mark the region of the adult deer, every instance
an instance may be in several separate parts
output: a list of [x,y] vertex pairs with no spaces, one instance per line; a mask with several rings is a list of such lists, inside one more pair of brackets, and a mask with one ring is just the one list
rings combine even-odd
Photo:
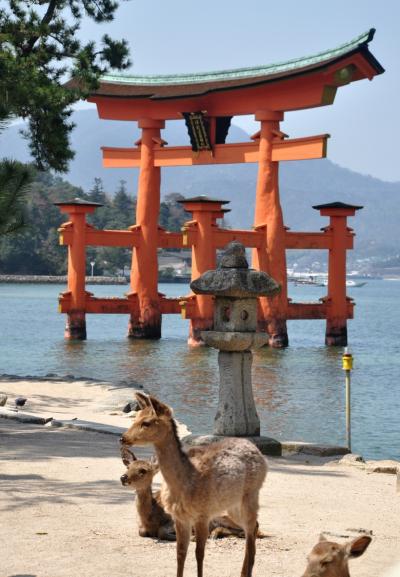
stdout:
[[[154,458],[147,460],[137,459],[133,452],[122,446],[121,451],[121,458],[126,467],[126,472],[120,478],[122,485],[134,489],[137,495],[136,504],[139,517],[139,536],[144,537],[153,537],[161,540],[176,541],[176,535],[174,522],[171,516],[165,511],[161,502],[160,491],[152,492],[152,486],[153,478],[159,470],[158,460]],[[245,536],[242,528],[226,515],[213,518],[210,522],[209,527],[210,536],[215,539],[232,536],[243,538]],[[259,529],[256,536],[260,538],[266,537]]]
[[245,530],[246,548],[241,577],[251,577],[254,563],[259,491],[267,474],[267,465],[265,459],[253,443],[245,439],[231,438],[209,445],[183,451],[171,409],[154,397],[137,392],[136,397],[141,408],[129,430],[122,435],[121,442],[125,445],[154,445],[160,468],[165,481],[161,490],[161,499],[166,511],[171,514],[175,522],[177,541],[177,577],[182,577],[192,528],[194,527],[196,538],[197,577],[203,577],[203,563],[205,546],[208,535],[210,520],[217,515],[225,512]]
[[348,565],[349,559],[360,557],[365,551],[372,540],[370,536],[364,535],[358,537],[347,543],[341,544],[327,540],[322,534],[320,540],[313,548],[308,557],[308,565],[302,577],[350,577]]

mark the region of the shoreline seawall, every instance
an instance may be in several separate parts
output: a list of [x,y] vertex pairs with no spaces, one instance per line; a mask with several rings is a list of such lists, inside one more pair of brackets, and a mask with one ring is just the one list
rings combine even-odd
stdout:
[[[0,283],[7,284],[33,284],[67,284],[67,276],[37,275],[0,275]],[[126,278],[122,276],[113,277],[115,276],[86,276],[86,284],[103,285],[113,284],[120,285],[124,285],[128,282]]]

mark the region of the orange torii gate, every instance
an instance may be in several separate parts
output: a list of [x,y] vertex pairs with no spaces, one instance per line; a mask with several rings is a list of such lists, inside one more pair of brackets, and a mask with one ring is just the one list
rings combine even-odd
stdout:
[[[104,167],[139,167],[136,224],[125,231],[99,231],[86,224],[85,214],[94,210],[96,205],[78,200],[59,204],[61,210],[69,215],[69,222],[61,227],[61,243],[69,245],[68,291],[60,297],[60,310],[68,314],[66,338],[86,338],[85,313],[119,313],[130,314],[128,336],[140,338],[160,338],[162,314],[182,312],[191,322],[189,342],[193,344],[200,342],[200,331],[212,327],[213,308],[211,296],[191,295],[183,299],[169,299],[158,292],[157,248],[192,246],[192,279],[215,266],[216,250],[235,238],[253,250],[253,267],[268,273],[282,285],[280,296],[259,299],[259,330],[269,332],[269,345],[279,347],[288,345],[286,321],[290,319],[327,318],[326,344],[342,345],[347,343],[347,318],[353,317],[353,303],[346,295],[345,282],[346,250],[353,247],[353,234],[345,222],[359,207],[338,203],[316,206],[323,216],[330,216],[329,226],[319,233],[290,232],[284,225],[279,196],[278,169],[280,161],[322,158],[326,156],[327,134],[288,140],[278,124],[284,119],[284,112],[332,104],[339,87],[364,78],[371,79],[384,70],[367,48],[375,32],[372,28],[369,32],[331,51],[277,65],[194,75],[164,76],[104,76],[89,101],[96,103],[100,118],[131,121],[137,120],[142,135],[132,148],[102,148]],[[159,228],[161,167],[258,162],[254,231],[221,230],[216,221],[224,214],[223,201],[197,197],[183,201],[186,210],[193,213],[193,219],[185,225],[182,233],[172,233]],[[124,299],[99,299],[84,290],[85,249],[87,245],[132,247],[131,291]],[[287,296],[286,249],[329,249],[328,296],[319,303],[291,303]],[[225,143],[232,116],[253,114],[261,127],[248,143]],[[166,120],[185,119],[192,146],[168,146],[161,136]]]

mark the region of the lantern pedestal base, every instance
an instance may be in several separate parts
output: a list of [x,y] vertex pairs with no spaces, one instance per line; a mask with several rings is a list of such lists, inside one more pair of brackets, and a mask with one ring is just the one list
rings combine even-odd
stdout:
[[228,436],[260,436],[260,422],[254,402],[251,379],[252,351],[237,352],[219,351],[218,360],[220,377],[219,398],[218,408],[214,423],[214,434]]

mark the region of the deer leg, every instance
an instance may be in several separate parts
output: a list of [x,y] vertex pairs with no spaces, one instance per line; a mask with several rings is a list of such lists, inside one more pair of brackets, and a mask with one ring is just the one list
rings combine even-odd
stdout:
[[197,577],[203,577],[203,563],[204,557],[205,547],[209,532],[209,523],[208,519],[202,519],[197,521],[195,525],[196,545],[196,550],[195,550],[197,566]]
[[245,556],[242,568],[241,577],[251,577],[254,564],[256,548],[256,537],[258,526],[257,522],[258,502],[258,494],[256,495],[249,495],[245,496],[242,502],[242,517],[246,540],[245,548]]
[[191,527],[190,523],[183,521],[183,522],[176,519],[175,520],[176,537],[177,545],[177,577],[183,577],[183,573],[185,561],[189,544],[191,533]]

